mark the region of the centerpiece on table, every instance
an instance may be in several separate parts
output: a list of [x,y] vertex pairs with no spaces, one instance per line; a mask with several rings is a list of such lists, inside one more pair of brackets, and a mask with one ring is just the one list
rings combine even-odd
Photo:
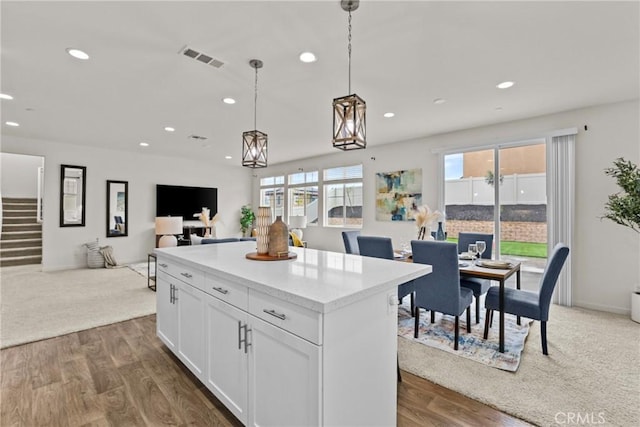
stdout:
[[436,240],[445,240],[444,233],[442,229],[442,223],[444,216],[439,210],[431,211],[428,205],[422,205],[417,208],[414,216],[418,230],[418,240],[424,240],[427,228],[436,223],[438,223],[438,228],[436,232]]
[[204,238],[216,238],[215,224],[219,219],[219,215],[220,214],[216,213],[213,218],[210,218],[210,208],[203,207],[201,213],[195,213],[193,217],[197,217],[203,224],[205,228]]

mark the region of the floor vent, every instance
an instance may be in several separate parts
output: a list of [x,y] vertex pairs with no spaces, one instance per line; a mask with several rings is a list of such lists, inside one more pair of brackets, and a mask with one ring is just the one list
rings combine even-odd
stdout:
[[188,47],[189,46],[185,46],[178,52],[185,56],[196,60],[203,63],[214,67],[215,68],[221,68],[224,64],[221,60],[216,59],[211,56]]

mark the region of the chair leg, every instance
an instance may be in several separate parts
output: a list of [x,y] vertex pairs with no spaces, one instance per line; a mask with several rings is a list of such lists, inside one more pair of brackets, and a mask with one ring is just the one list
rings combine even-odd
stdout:
[[544,355],[548,355],[547,345],[546,328],[546,321],[541,321],[540,323],[541,331],[542,347],[543,353]]
[[402,382],[401,372],[399,366],[399,360],[397,360],[397,382]]
[[420,309],[419,307],[415,307],[414,326],[414,338],[418,338],[419,330]]
[[415,316],[415,308],[414,293],[413,291],[410,295],[411,313],[412,316]]
[[483,338],[486,340],[488,337],[488,333],[489,327],[490,322],[491,310],[487,309],[486,311],[485,318],[485,322]]
[[492,310],[489,317],[490,317],[490,327],[492,327],[493,323],[493,310]]
[[459,329],[459,316],[455,316],[455,323],[454,330],[455,328],[454,341],[454,350],[458,350]]
[[435,323],[435,311],[433,310],[431,310],[431,315],[430,313],[431,319],[431,323]]
[[478,297],[475,297],[475,302],[476,314],[475,312],[476,319],[475,323],[478,324],[479,322],[480,301],[480,296],[476,296]]
[[471,333],[471,316],[470,307],[472,306],[468,306],[466,310],[466,314],[467,332],[470,333]]

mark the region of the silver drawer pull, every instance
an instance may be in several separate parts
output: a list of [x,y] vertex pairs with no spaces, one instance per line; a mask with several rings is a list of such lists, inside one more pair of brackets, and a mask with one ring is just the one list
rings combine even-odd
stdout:
[[227,295],[229,291],[226,289],[219,287],[212,287],[212,289],[218,292]]
[[187,273],[179,273],[183,276],[190,279],[190,278],[194,277],[191,274]]
[[167,268],[168,266],[168,265],[164,263],[160,263],[159,265],[164,268]]
[[275,312],[276,311],[272,309],[270,310],[264,309],[263,312],[273,316],[282,320],[285,320],[287,315],[279,313]]

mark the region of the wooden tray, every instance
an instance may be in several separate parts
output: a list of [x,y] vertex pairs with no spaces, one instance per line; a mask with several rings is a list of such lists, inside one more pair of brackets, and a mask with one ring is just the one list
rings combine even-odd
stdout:
[[297,258],[297,254],[293,252],[289,252],[286,254],[282,254],[282,256],[270,256],[267,254],[258,254],[256,251],[251,253],[247,253],[246,256],[247,259],[263,261],[269,261],[288,260]]

